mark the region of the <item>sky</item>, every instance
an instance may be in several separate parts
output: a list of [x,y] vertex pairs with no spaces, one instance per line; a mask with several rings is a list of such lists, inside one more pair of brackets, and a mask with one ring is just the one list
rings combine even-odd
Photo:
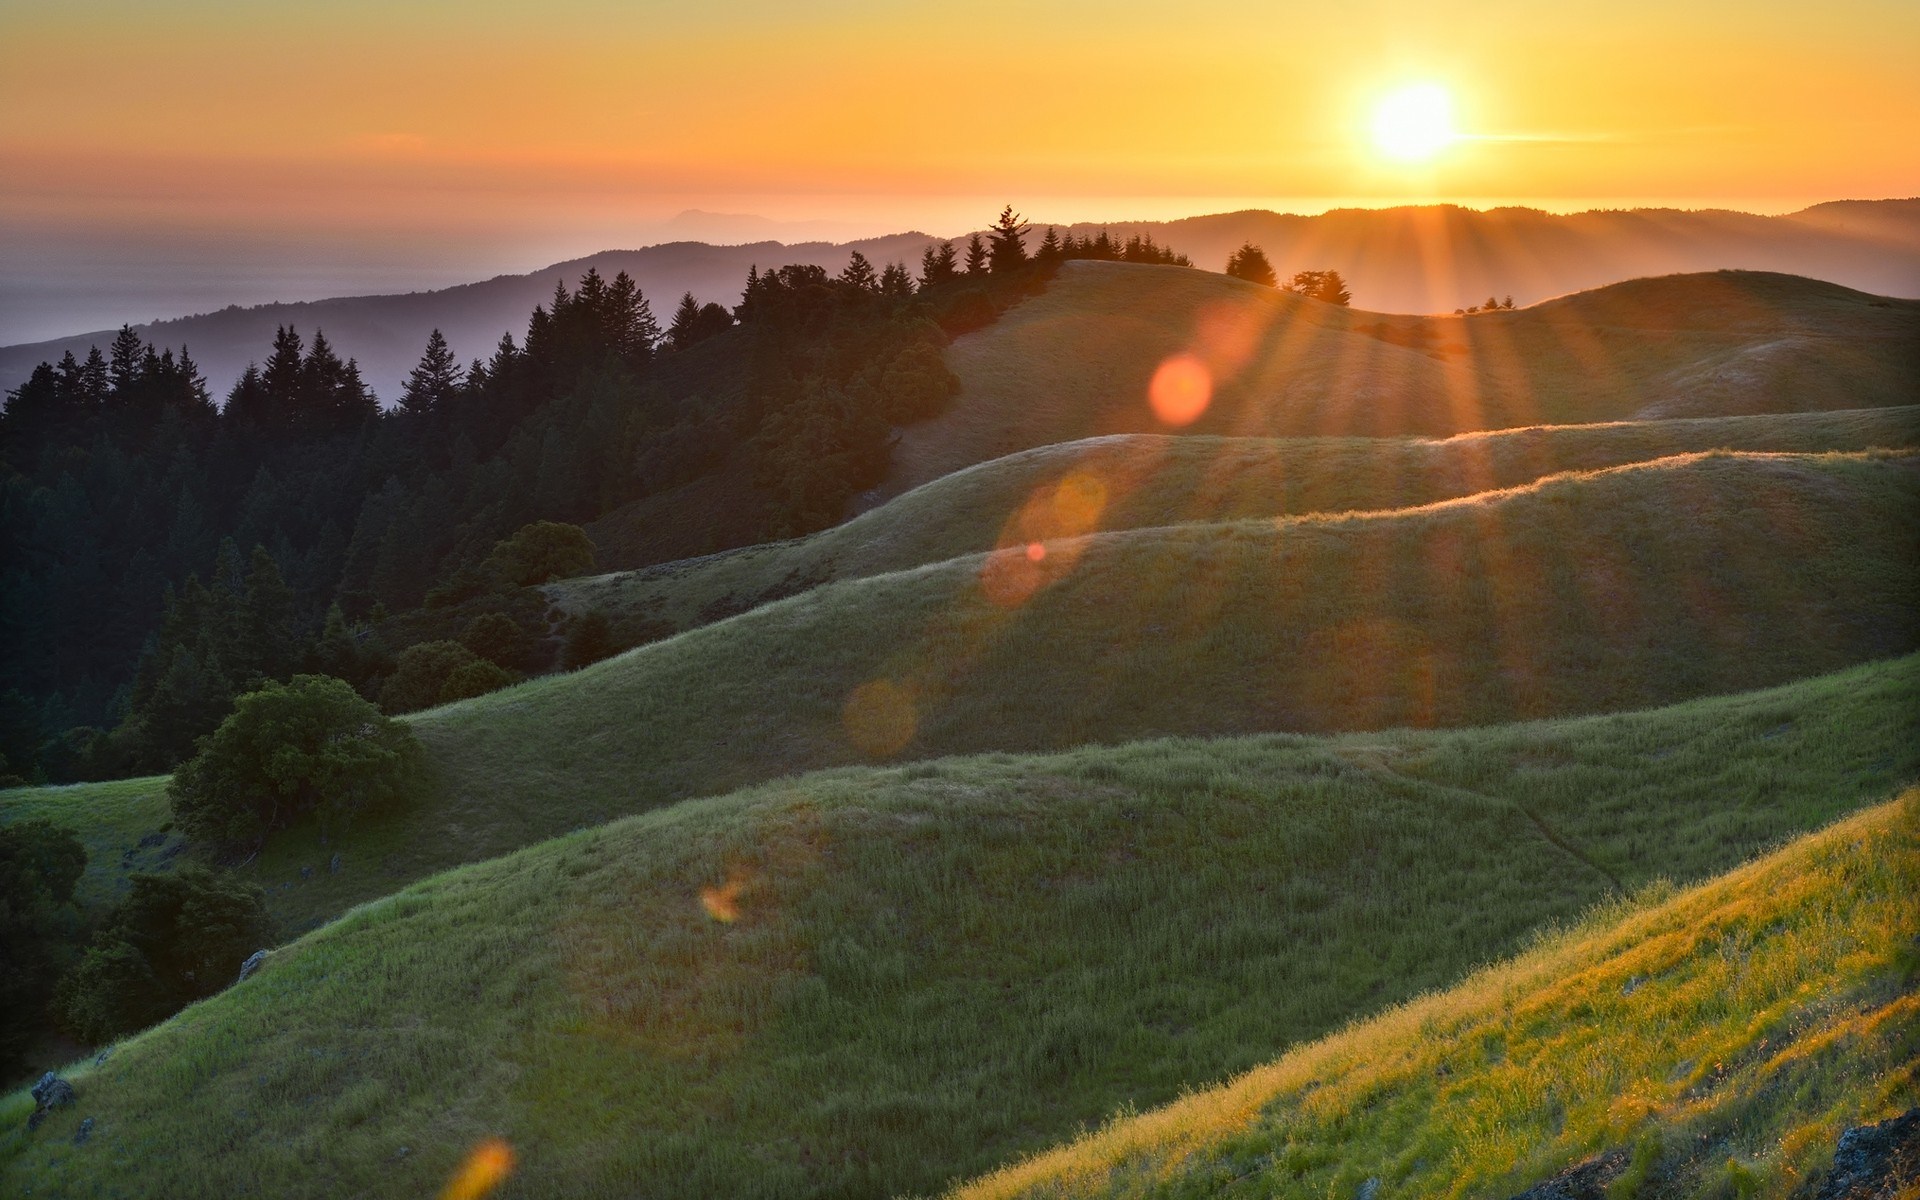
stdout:
[[[0,343],[235,303],[443,285],[606,249],[697,235],[717,240],[971,230],[1010,200],[1038,221],[1162,218],[1253,206],[1300,212],[1418,202],[1523,203],[1560,211],[1651,204],[1786,211],[1825,199],[1920,195],[1920,4],[1912,0],[1513,0],[1167,3],[820,0],[451,2],[220,0],[0,0]],[[1403,161],[1383,152],[1371,124],[1383,100],[1418,84],[1448,96],[1456,135],[1429,157]],[[672,219],[688,209],[768,218],[765,224]]]

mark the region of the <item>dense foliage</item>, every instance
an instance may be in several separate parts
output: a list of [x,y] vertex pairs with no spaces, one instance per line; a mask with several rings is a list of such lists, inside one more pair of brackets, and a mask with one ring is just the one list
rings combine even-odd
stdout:
[[[589,273],[533,311],[525,333],[464,366],[436,330],[396,404],[386,411],[326,338],[285,328],[218,405],[193,360],[123,329],[106,352],[41,365],[9,399],[0,426],[0,757],[18,778],[60,781],[164,770],[183,760],[252,687],[302,671],[332,674],[377,698],[409,644],[453,639],[511,589],[594,568],[593,544],[577,527],[630,503],[715,479],[689,506],[728,512],[728,546],[813,530],[840,519],[848,500],[884,473],[895,427],[939,413],[958,388],[940,353],[950,335],[983,325],[1041,285],[1054,264],[1069,256],[1175,261],[1151,242],[1050,237],[1029,255],[1024,224],[1010,211],[964,263],[951,242],[930,250],[917,280],[902,263],[877,267],[856,252],[839,277],[812,266],[752,271],[735,310],[684,297],[664,332],[633,280]],[[512,607],[524,656],[503,672],[550,669],[558,648],[537,604]],[[513,677],[471,669],[456,691]]]
[[[420,751],[410,731],[385,717],[343,681],[324,676],[298,675],[288,684],[270,683],[238,699],[232,712],[175,775],[168,793],[177,824],[194,840],[224,850],[256,844],[269,833],[307,815],[317,815],[323,833],[363,811],[377,810],[405,799],[418,788],[423,768]],[[472,661],[471,654],[452,642],[447,644]]]
[[197,864],[168,874],[133,873],[127,897],[117,906],[73,970],[60,981],[58,1002],[62,1021],[79,1037],[96,1044],[154,1025],[186,1005],[232,984],[246,956],[268,944],[272,928],[259,889]]
[[51,996],[74,889],[86,865],[86,850],[71,832],[45,820],[33,818],[0,828],[0,1011],[8,1015],[0,1024],[0,1069],[10,1068],[26,1047]]

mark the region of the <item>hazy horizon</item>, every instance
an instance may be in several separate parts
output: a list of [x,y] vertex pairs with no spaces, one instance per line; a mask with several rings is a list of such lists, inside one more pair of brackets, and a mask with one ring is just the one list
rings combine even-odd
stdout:
[[[894,198],[891,206],[856,200],[840,210],[783,201],[755,208],[738,197],[718,197],[665,213],[569,228],[494,229],[457,236],[351,228],[294,235],[290,231],[218,225],[161,227],[0,220],[0,345],[18,345],[240,307],[442,289],[600,254],[688,240],[722,246],[768,241],[841,243],[914,231],[955,238],[985,225],[991,196]],[[1716,210],[1775,216],[1838,200],[1899,199],[1908,197],[1812,196],[1741,198],[1584,198],[1172,197],[1045,197],[1030,218],[1038,229],[1050,224],[1154,222],[1254,210],[1309,217],[1337,210],[1399,208],[1443,204],[1476,210],[1527,208],[1557,214],[1640,209]]]

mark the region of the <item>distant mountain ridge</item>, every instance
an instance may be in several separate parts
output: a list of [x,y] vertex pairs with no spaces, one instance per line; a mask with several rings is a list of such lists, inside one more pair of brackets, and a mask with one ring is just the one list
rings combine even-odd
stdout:
[[[1153,222],[1080,223],[1070,227],[1079,235],[1105,228],[1118,235],[1149,234],[1213,271],[1245,240],[1259,243],[1282,273],[1309,267],[1339,269],[1350,281],[1356,306],[1382,312],[1450,312],[1497,294],[1523,304],[1634,277],[1735,267],[1793,273],[1883,295],[1920,297],[1920,199],[1831,202],[1779,217],[1715,210],[1599,210],[1563,216],[1520,207],[1479,211],[1450,206],[1334,210],[1314,217],[1252,211]],[[728,247],[689,241],[595,254],[533,271],[438,290],[233,308],[136,326],[142,335],[165,346],[187,345],[221,397],[248,362],[264,357],[277,325],[292,324],[306,336],[321,327],[342,356],[353,356],[384,401],[393,401],[433,327],[441,328],[462,360],[487,356],[504,332],[520,336],[533,305],[547,301],[557,281],[572,287],[590,266],[607,276],[624,269],[641,285],[663,323],[682,293],[728,304],[737,298],[749,267],[811,262],[836,271],[856,248],[874,262],[916,262],[931,235],[910,232],[843,243],[763,241]],[[0,349],[0,391],[18,386],[38,363],[109,341],[112,331],[96,331]]]

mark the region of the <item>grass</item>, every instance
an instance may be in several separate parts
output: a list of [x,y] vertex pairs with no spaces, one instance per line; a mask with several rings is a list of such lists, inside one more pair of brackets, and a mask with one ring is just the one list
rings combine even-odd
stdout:
[[[1653,711],[1497,728],[1156,742],[1032,757],[1003,754],[819,774],[655,811],[430,879],[364,907],[278,951],[254,978],[71,1071],[81,1102],[29,1138],[20,1093],[0,1102],[0,1188],[41,1196],[102,1196],[149,1190],[158,1178],[183,1194],[418,1195],[435,1191],[476,1143],[504,1137],[520,1164],[504,1195],[875,1196],[936,1189],[1056,1143],[1121,1111],[1146,1110],[1438,987],[1621,894],[1707,877],[1920,777],[1914,718],[1920,658],[1774,689]],[[1605,815],[1589,820],[1568,799],[1584,793]],[[86,1146],[69,1142],[84,1117],[96,1121]]]
[[421,877],[618,817],[819,767],[1003,750],[1040,751],[1153,737],[1473,725],[1636,708],[1777,684],[1920,647],[1920,584],[1911,565],[1920,534],[1920,460],[1912,456],[1708,455],[1565,477],[1475,499],[1381,514],[1148,529],[1054,542],[1038,564],[1021,552],[977,556],[825,587],[562,676],[550,677],[410,718],[437,772],[430,797],[327,846],[310,829],[291,830],[249,867],[290,929],[304,928]]
[[953,1192],[954,1200],[1089,1197],[1263,1197],[1347,1195],[1446,1197],[1511,1195],[1574,1164],[1607,1158],[1615,1196],[1791,1196],[1827,1169],[1840,1131],[1902,1112],[1920,1086],[1920,865],[1920,791],[1904,799],[1863,813],[1724,877],[1659,902],[1608,910],[1523,956],[1283,1057],[1219,1088],[1198,1093]]
[[1147,404],[1148,380],[1169,355],[1195,353],[1208,363],[1216,383],[1211,406],[1182,432],[1250,436],[1442,434],[1533,425],[1909,405],[1920,388],[1920,302],[1873,297],[1831,284],[1763,272],[1722,272],[1631,281],[1516,311],[1456,318],[1396,316],[1342,310],[1207,272],[1133,264],[1068,263],[1047,290],[981,332],[957,340],[947,354],[964,387],[949,413],[904,431],[880,497],[891,497],[969,465],[1030,448],[1107,434],[1167,432]]
[[[825,582],[878,575],[1048,537],[1190,523],[1406,508],[1527,484],[1556,473],[1595,470],[1707,450],[1812,453],[1920,446],[1920,406],[1894,408],[1510,429],[1445,438],[1233,438],[1209,436],[1119,435],[1039,448],[957,471],[815,536],[638,570],[563,581],[547,588],[553,601],[570,613],[595,609],[683,630]],[[1094,502],[1068,506],[1052,503],[1063,487]]]

